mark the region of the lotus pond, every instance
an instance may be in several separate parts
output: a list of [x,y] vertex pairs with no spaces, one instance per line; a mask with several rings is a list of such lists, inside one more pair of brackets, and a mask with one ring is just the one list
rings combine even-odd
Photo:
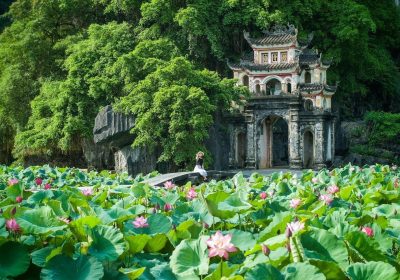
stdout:
[[299,178],[290,173],[262,176],[256,173],[246,179],[240,173],[230,180],[206,183],[196,186],[189,185],[177,186],[170,182],[161,188],[154,188],[143,183],[144,177],[131,178],[125,174],[86,172],[76,169],[43,167],[15,168],[0,166],[0,279],[44,279],[65,280],[94,279],[229,279],[233,280],[248,279],[341,279],[386,280],[399,279],[400,263],[400,209],[399,170],[395,167],[377,165],[360,167],[348,165],[344,168],[315,172],[305,171]]

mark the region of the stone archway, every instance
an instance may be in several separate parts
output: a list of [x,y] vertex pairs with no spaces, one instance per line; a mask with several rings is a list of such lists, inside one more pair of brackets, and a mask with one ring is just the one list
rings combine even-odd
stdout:
[[269,116],[262,121],[262,135],[260,143],[260,147],[259,168],[269,168],[279,166],[289,166],[289,134],[288,125],[286,121],[281,117],[277,116]]
[[243,132],[239,132],[236,136],[236,150],[235,148],[236,153],[235,157],[237,166],[239,168],[243,168],[245,167],[246,151],[246,134]]
[[303,164],[304,168],[312,168],[314,165],[314,136],[312,132],[308,130],[304,132],[303,141]]

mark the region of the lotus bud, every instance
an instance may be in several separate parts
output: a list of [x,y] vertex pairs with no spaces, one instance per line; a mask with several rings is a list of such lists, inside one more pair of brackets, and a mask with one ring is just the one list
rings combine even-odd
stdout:
[[267,245],[263,244],[262,245],[262,251],[265,256],[269,256],[271,251]]
[[11,215],[14,216],[16,213],[17,209],[15,206],[11,211]]
[[21,203],[23,200],[24,199],[20,196],[18,196],[17,198],[16,196],[16,201],[17,203]]
[[171,210],[172,209],[172,205],[167,203],[167,204],[164,205],[164,210],[167,212]]
[[285,233],[286,237],[289,238],[292,236],[292,232],[289,227],[287,227]]
[[203,227],[206,229],[210,228],[208,227],[210,226],[206,223],[203,223]]

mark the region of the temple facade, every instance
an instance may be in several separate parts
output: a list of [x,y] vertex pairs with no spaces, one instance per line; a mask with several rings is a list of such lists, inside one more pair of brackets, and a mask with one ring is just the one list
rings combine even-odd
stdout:
[[299,41],[297,29],[293,25],[279,26],[264,32],[264,36],[257,38],[252,38],[248,32],[243,35],[251,47],[253,52],[245,54],[239,63],[228,63],[239,85],[247,86],[252,95],[229,120],[230,142],[229,164],[231,168],[248,168],[257,169],[287,166],[294,168],[321,168],[333,161],[335,147],[334,139],[335,127],[335,116],[331,113],[332,98],[336,90],[336,86],[327,86],[327,71],[330,65],[330,61],[324,61],[318,51],[308,48],[311,38],[304,42]]

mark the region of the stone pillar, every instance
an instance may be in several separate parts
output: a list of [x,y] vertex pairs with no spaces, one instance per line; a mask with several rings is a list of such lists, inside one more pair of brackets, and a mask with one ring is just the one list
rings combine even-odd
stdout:
[[332,142],[331,152],[332,154],[332,162],[334,162],[335,156],[335,140],[336,130],[335,132],[336,128],[336,119],[334,118],[333,117],[331,122],[332,126],[332,136],[331,134]]
[[300,147],[299,126],[299,110],[297,109],[295,110],[291,110],[290,116],[289,129],[289,164],[290,168],[295,169],[301,169],[302,167],[302,161],[300,155]]
[[324,141],[323,120],[320,120],[316,122],[315,127],[315,137],[314,141],[315,145],[314,149],[315,157],[315,168],[319,169],[327,167],[324,161]]
[[256,167],[256,143],[255,122],[253,114],[246,114],[245,116],[245,120],[247,128],[247,143],[246,160],[245,164],[247,169],[248,168],[255,169]]

